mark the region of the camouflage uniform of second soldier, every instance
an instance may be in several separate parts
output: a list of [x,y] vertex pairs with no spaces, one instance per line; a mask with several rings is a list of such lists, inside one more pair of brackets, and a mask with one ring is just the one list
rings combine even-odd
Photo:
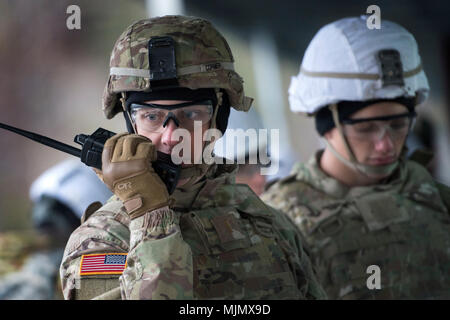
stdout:
[[[270,205],[285,212],[300,229],[319,280],[331,299],[450,299],[450,193],[449,188],[436,182],[423,165],[400,156],[397,167],[373,184],[348,186],[326,173],[320,166],[324,150],[320,150],[307,163],[295,165],[290,175],[270,186],[261,198]],[[401,52],[403,66],[407,71],[420,62],[414,38],[400,26],[385,20],[381,29],[374,32],[366,28],[366,21],[363,17],[342,19],[321,29],[311,43],[304,58],[299,77],[291,83],[291,109],[297,111],[307,105],[311,114],[323,106],[312,101],[363,101],[382,97],[387,93],[381,82],[343,78],[352,74],[349,61],[358,61],[359,70],[379,70],[374,58],[378,50],[395,48]],[[419,92],[422,86],[427,93],[428,87],[424,73],[419,68],[415,78],[405,76],[400,87],[390,85],[389,90],[398,90],[387,99],[408,93],[411,97]],[[322,53],[330,52],[330,34],[336,34],[338,45],[342,44],[342,51],[331,45],[339,53],[348,52],[348,56],[340,57],[334,61],[334,65],[321,66],[318,61],[328,64],[329,59],[322,59]],[[302,74],[303,70],[323,72],[314,78]],[[339,70],[341,60],[348,67],[343,71]],[[339,124],[340,115],[336,115],[332,121]],[[336,72],[328,77],[325,69]],[[371,287],[377,284],[377,276],[382,288]],[[308,96],[313,84],[316,91]],[[297,101],[294,95],[300,91]],[[368,97],[357,97],[359,93]],[[339,72],[347,72],[343,77]],[[386,92],[377,92],[381,88]]]
[[[335,179],[325,174],[318,164],[321,151],[307,163],[294,166],[292,174],[270,186],[261,198],[267,203],[285,212],[299,227],[309,251],[318,278],[330,298],[335,299],[363,299],[374,298],[381,299],[450,298],[450,240],[449,189],[442,185],[438,185],[423,166],[413,161],[401,161],[399,168],[389,180],[382,184],[349,188]],[[371,274],[366,271],[370,265],[380,266],[381,290],[368,290],[367,280]]]
[[0,300],[63,299],[58,274],[58,267],[62,258],[64,242],[47,234],[43,234],[33,231],[9,231],[0,234]]
[[[111,198],[107,204],[94,213],[87,211],[83,223],[71,236],[67,245],[60,271],[65,299],[307,299],[324,298],[325,296],[312,271],[309,259],[303,251],[298,229],[287,217],[263,203],[246,185],[234,184],[235,165],[214,165],[199,165],[206,170],[188,187],[177,188],[171,196],[175,203],[148,211],[138,217],[131,217],[125,202],[117,197]],[[147,45],[150,38],[157,36],[170,36],[174,41],[179,85],[194,89],[216,87],[226,90],[231,106],[245,111],[250,107],[249,100],[243,94],[242,80],[228,65],[234,62],[230,49],[221,35],[206,20],[190,17],[169,16],[139,21],[128,28],[117,42],[111,60],[111,67],[140,68],[141,72],[149,69]],[[105,99],[106,104],[105,112],[110,119],[122,106],[114,103],[117,93],[131,90],[148,91],[150,84],[148,76],[125,76],[111,76]],[[127,254],[126,265],[123,271],[114,274],[86,273],[80,271],[84,258],[91,254],[103,254],[107,253]],[[197,69],[200,64],[213,67]],[[194,74],[180,75],[190,69]]]

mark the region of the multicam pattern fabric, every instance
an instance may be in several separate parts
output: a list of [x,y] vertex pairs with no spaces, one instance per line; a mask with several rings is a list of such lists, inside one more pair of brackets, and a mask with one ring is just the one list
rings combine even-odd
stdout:
[[[206,175],[205,179],[188,191],[177,189],[173,195],[177,201],[171,210],[165,206],[130,221],[120,201],[115,197],[87,219],[71,236],[67,245],[60,271],[64,295],[66,299],[218,299],[309,299],[326,298],[323,290],[317,282],[308,257],[303,250],[298,229],[287,217],[265,204],[245,185],[234,185],[235,166],[224,165],[218,166],[213,165]],[[84,254],[107,253],[128,253],[126,268],[122,275],[79,276],[80,259]]]
[[58,299],[62,299],[58,270],[63,253],[63,248],[58,248],[56,240],[49,235],[39,233],[32,231],[9,231],[0,234],[0,300],[19,300]]
[[[238,110],[247,111],[250,107],[253,99],[246,97],[244,93],[243,80],[235,71],[223,67],[223,63],[233,63],[234,59],[231,51],[226,41],[210,22],[201,18],[180,16],[166,16],[157,18],[140,20],[134,23],[125,30],[116,42],[111,55],[110,62],[110,68],[130,68],[144,70],[149,70],[148,41],[153,37],[171,36],[175,43],[175,56],[177,69],[198,66],[202,66],[202,71],[177,76],[178,86],[192,89],[207,88],[223,88],[227,93],[232,107]],[[108,120],[122,110],[120,100],[120,93],[130,91],[148,91],[152,90],[149,76],[111,75],[104,91],[103,98],[103,110]]]
[[[349,188],[324,173],[318,165],[320,152],[306,164],[297,164],[293,169],[292,174],[270,186],[261,198],[268,204],[285,212],[295,223],[301,231],[319,280],[331,299],[429,299],[450,298],[450,216],[435,182],[423,166],[411,161],[402,161],[398,170],[386,181],[377,185]],[[380,268],[381,289],[368,289],[367,280],[371,275],[366,268],[374,264]]]
[[39,251],[50,247],[50,243],[48,237],[46,237],[33,231],[11,231],[7,232],[0,233],[0,277],[20,269],[31,255]]

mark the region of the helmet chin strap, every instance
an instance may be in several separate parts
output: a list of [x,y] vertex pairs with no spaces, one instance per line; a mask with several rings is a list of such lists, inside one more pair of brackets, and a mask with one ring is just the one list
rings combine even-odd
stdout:
[[336,104],[331,104],[330,107],[332,114],[334,122],[339,133],[344,142],[345,147],[350,160],[345,158],[325,139],[325,143],[327,147],[338,159],[348,167],[362,174],[367,177],[371,178],[375,178],[379,176],[387,176],[391,174],[397,167],[400,161],[397,160],[390,164],[377,166],[373,166],[364,164],[358,162],[354,154],[346,137],[343,132],[343,129],[339,120],[338,112]]
[[[133,120],[129,111],[126,107],[126,94],[127,93],[123,92],[121,94],[122,97],[120,99],[122,106],[123,109],[126,114],[126,117],[129,119],[126,119],[127,123],[127,128],[130,134],[131,133],[132,133],[137,134],[137,130],[135,122]],[[130,132],[130,130],[128,124],[128,123],[132,125],[131,126],[133,130],[133,132]]]

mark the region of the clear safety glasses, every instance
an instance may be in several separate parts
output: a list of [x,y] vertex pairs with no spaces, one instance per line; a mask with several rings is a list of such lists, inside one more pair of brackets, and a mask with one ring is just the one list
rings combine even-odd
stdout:
[[371,118],[351,119],[346,119],[341,121],[344,133],[347,137],[359,140],[362,140],[374,142],[378,141],[384,137],[387,132],[393,141],[394,140],[404,139],[411,129],[417,115],[415,112],[405,113],[395,115]]
[[131,104],[131,116],[136,125],[147,131],[161,133],[168,124],[170,120],[173,120],[178,127],[186,129],[190,131],[194,129],[194,121],[201,121],[203,126],[204,125],[210,122],[213,115],[213,104],[211,100],[203,100],[170,105],[164,105],[148,103],[135,103]]

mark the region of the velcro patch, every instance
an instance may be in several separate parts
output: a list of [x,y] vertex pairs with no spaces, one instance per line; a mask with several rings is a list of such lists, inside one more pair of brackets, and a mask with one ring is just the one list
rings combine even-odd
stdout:
[[83,255],[80,264],[79,275],[88,275],[111,274],[122,274],[126,266],[127,253],[103,253],[101,254],[91,254]]

